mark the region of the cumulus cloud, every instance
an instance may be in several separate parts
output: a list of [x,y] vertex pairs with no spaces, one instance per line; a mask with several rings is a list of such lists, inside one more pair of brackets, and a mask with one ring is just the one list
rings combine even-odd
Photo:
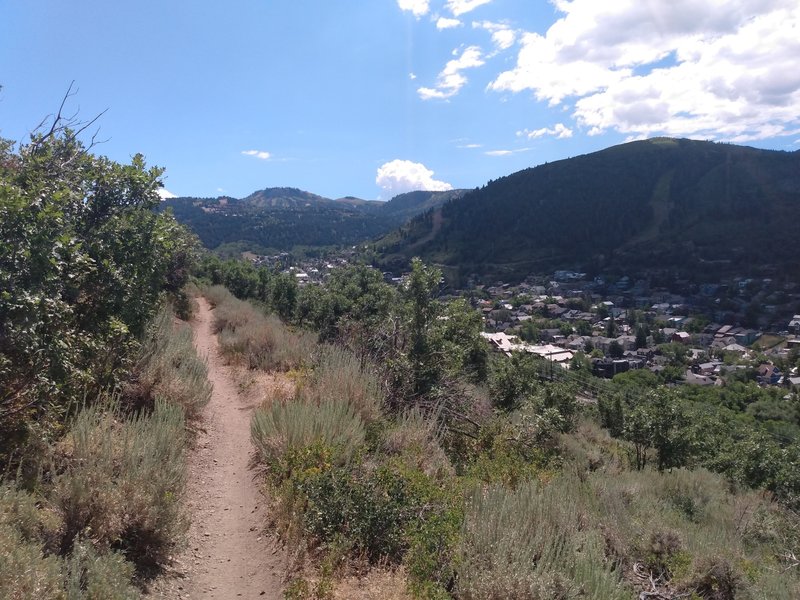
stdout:
[[493,0],[448,0],[446,4],[447,9],[454,15],[459,16],[465,14],[474,10],[480,6],[487,4]]
[[448,183],[433,179],[434,172],[422,164],[406,160],[396,159],[382,165],[377,169],[376,184],[382,189],[381,198],[388,199],[402,193],[419,190],[438,191],[452,190],[452,186]]
[[472,23],[472,27],[476,29],[483,29],[491,33],[493,43],[498,51],[506,50],[513,46],[517,38],[517,33],[510,27],[507,24],[488,21],[477,21]]
[[517,132],[517,136],[522,137],[526,137],[529,139],[534,139],[546,136],[553,136],[559,139],[569,138],[573,136],[573,131],[562,123],[557,123],[553,128],[547,128],[547,127],[534,130],[529,130],[527,129]]
[[252,150],[247,150],[240,153],[247,156],[252,156],[262,160],[266,160],[270,159],[272,155],[268,151]]
[[468,80],[462,73],[463,70],[482,66],[485,62],[482,57],[481,49],[476,46],[468,46],[459,57],[449,61],[439,74],[434,88],[421,87],[417,90],[420,97],[425,100],[432,99],[444,99],[449,98],[458,93]]
[[176,195],[165,188],[161,187],[156,190],[160,198],[163,200],[177,197]]
[[800,5],[794,0],[674,0],[670,2],[555,0],[555,6],[563,15],[543,34],[525,32],[520,41],[520,49],[515,67],[499,74],[489,87],[494,90],[513,92],[532,91],[537,99],[555,107],[569,101],[574,107],[572,116],[591,136],[611,130],[635,136],[665,134],[742,142],[789,134],[800,128],[800,71],[795,67],[800,51]]
[[436,22],[436,27],[440,30],[458,27],[462,25],[462,23],[459,19],[453,18],[439,17]]
[[399,8],[404,11],[410,11],[414,16],[418,18],[428,13],[429,9],[429,0],[397,0]]

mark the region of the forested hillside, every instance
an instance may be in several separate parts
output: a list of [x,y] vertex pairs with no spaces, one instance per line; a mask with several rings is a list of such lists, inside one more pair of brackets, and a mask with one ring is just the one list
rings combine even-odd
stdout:
[[419,217],[376,244],[386,266],[401,265],[415,255],[452,268],[463,276],[473,273],[523,277],[532,271],[572,267],[593,269],[618,266],[624,269],[696,265],[720,260],[716,267],[749,271],[770,268],[797,275],[798,265],[795,252],[796,226],[800,217],[800,152],[788,153],[681,139],[659,138],[620,145],[595,153],[542,165],[501,178],[453,202]]
[[279,250],[290,250],[296,246],[317,246],[350,245],[383,235],[412,217],[461,195],[463,191],[437,192],[414,192],[398,196],[387,202],[361,200],[354,198],[333,200],[293,188],[266,188],[241,199],[225,197],[204,199],[194,198],[177,198],[164,201],[162,207],[172,209],[177,219],[192,229],[206,247],[212,249],[224,244],[242,242],[241,246]]

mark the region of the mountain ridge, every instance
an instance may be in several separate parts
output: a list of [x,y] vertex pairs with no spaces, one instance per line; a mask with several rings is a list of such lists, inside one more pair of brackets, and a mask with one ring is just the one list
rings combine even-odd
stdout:
[[[744,146],[668,138],[656,138],[613,146],[601,151],[539,165],[500,178],[460,198],[417,217],[375,243],[380,267],[402,269],[413,255],[447,268],[455,276],[500,274],[520,279],[530,272],[569,267],[594,270],[616,266],[642,268],[655,265],[678,267],[685,261],[761,262],[780,268],[799,269],[792,249],[800,216],[800,153],[756,149]],[[741,270],[752,271],[752,263]]]

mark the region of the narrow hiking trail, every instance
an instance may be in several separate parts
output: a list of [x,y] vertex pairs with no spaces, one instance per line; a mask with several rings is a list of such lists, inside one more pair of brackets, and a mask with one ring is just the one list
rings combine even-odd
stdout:
[[[213,313],[205,298],[198,298],[199,308],[192,323],[195,345],[200,356],[207,358],[209,380],[213,385],[212,397],[203,412],[197,439],[188,459],[187,507],[191,520],[187,547],[182,556],[176,557],[178,576],[169,586],[168,590],[150,596],[184,599],[282,599],[282,577],[286,568],[285,555],[264,530],[267,522],[265,499],[260,492],[249,464],[253,448],[250,439],[250,417],[258,403],[239,391],[234,368],[226,365],[219,353],[218,341],[212,330]],[[265,375],[262,384],[283,385],[273,377]]]

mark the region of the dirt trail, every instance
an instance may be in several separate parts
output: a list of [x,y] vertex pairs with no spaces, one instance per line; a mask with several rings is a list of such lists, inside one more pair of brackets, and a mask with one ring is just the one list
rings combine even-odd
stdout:
[[284,555],[263,530],[266,522],[265,503],[248,465],[252,450],[250,439],[250,419],[254,404],[239,393],[232,368],[225,365],[219,354],[217,339],[211,329],[213,316],[206,300],[199,297],[199,309],[192,324],[197,354],[208,359],[208,376],[213,385],[211,400],[204,410],[196,445],[189,458],[189,477],[187,489],[187,503],[192,522],[188,536],[190,544],[183,556],[177,558],[178,574],[184,581],[174,580],[169,591],[156,592],[150,596],[196,599],[282,599],[282,579],[286,564]]

